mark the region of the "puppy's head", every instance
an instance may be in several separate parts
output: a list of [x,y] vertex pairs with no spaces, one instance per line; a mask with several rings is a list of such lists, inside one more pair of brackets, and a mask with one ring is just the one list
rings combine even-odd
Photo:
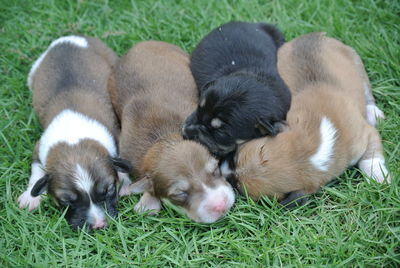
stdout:
[[271,198],[275,198],[282,203],[288,201],[287,198],[291,198],[293,192],[298,193],[304,189],[303,178],[309,179],[307,159],[302,154],[308,153],[300,150],[303,148],[296,148],[291,138],[291,134],[283,132],[274,137],[266,137],[250,141],[240,146],[237,152],[236,159],[236,166],[235,175],[239,183],[238,189],[243,193],[247,193],[250,197],[256,200],[263,196],[267,196]]
[[254,77],[245,75],[223,77],[207,85],[207,88],[203,90],[198,107],[185,121],[182,130],[184,138],[198,141],[207,147],[212,153],[218,157],[223,157],[236,149],[236,145],[255,138],[267,135],[276,135],[280,130],[285,119],[288,108],[287,104],[282,102],[286,96],[280,95],[284,93],[275,92],[273,88],[269,89],[265,84]]
[[129,168],[129,164],[124,161],[117,158],[111,158],[106,150],[95,141],[86,140],[74,145],[69,145],[65,143],[59,144],[53,147],[49,153],[47,162],[46,175],[35,184],[31,192],[31,196],[38,196],[46,190],[48,193],[62,209],[67,208],[66,218],[69,224],[74,228],[81,227],[86,223],[91,229],[98,229],[106,227],[106,212],[111,216],[117,216],[117,211],[116,207],[117,203],[117,171],[122,171],[127,172]]
[[[177,143],[166,145],[157,161],[155,170],[151,171],[143,178],[134,184],[133,191],[140,192],[147,191],[161,199],[168,199],[174,204],[182,208],[191,219],[197,222],[208,223],[215,222],[227,213],[234,203],[234,193],[232,188],[222,176],[219,170],[217,160],[210,155],[206,148],[199,144],[192,141],[182,141]],[[135,190],[135,185],[142,185],[140,191]],[[142,187],[145,183],[146,187]]]

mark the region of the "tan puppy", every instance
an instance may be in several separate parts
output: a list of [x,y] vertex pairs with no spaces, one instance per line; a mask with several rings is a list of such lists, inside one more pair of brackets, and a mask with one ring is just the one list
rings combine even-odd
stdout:
[[107,82],[111,69],[117,58],[113,51],[99,40],[94,38],[78,36],[66,36],[53,41],[49,47],[38,59],[33,65],[28,77],[28,85],[33,95],[33,106],[44,129],[43,133],[35,148],[33,155],[32,172],[27,190],[19,197],[18,201],[21,208],[27,207],[32,210],[38,207],[41,199],[40,194],[47,190],[48,193],[62,209],[68,207],[66,218],[73,227],[83,226],[86,221],[91,228],[98,229],[106,226],[105,211],[114,216],[117,212],[116,208],[117,198],[116,194],[117,170],[128,167],[117,156],[116,138],[119,134],[119,126],[113,110],[107,88]]
[[288,129],[274,137],[266,137],[248,142],[241,147],[236,158],[236,173],[241,191],[246,190],[251,197],[256,199],[263,195],[276,198],[286,204],[306,194],[314,193],[322,186],[337,176],[343,173],[346,168],[355,164],[370,177],[379,182],[391,182],[385,164],[380,136],[374,126],[377,117],[383,117],[383,113],[375,106],[368,80],[361,59],[353,49],[321,33],[312,33],[297,38],[287,43],[278,51],[278,68],[281,75],[293,93],[292,105],[287,117]]
[[[163,42],[149,41],[137,44],[118,62],[110,79],[109,88],[114,106],[121,121],[120,156],[130,160],[136,170],[139,180],[131,186],[131,192],[138,193],[144,193],[139,202],[135,207],[136,211],[160,210],[161,206],[160,199],[168,199],[174,204],[182,207],[190,218],[196,221],[210,223],[216,221],[228,211],[234,202],[234,194],[232,188],[225,181],[219,171],[216,159],[212,157],[206,148],[196,142],[183,139],[180,134],[181,126],[185,118],[195,109],[197,100],[197,92],[194,81],[189,68],[189,57],[177,47]],[[129,178],[125,178],[125,182],[129,183]]]

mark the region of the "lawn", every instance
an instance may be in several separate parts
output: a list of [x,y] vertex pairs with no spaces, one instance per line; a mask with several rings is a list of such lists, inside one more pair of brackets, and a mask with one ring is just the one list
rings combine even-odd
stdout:
[[[47,267],[51,266],[92,267],[128,266],[238,267],[400,267],[400,116],[400,2],[396,0],[331,1],[327,0],[245,1],[210,0],[198,1],[134,1],[32,1],[0,0],[0,177],[0,267]],[[132,210],[138,196],[123,197],[119,204],[119,215],[107,229],[94,232],[72,231],[51,200],[46,198],[40,208],[32,213],[19,209],[15,201],[23,191],[29,178],[32,149],[41,132],[41,127],[31,107],[31,94],[26,85],[26,78],[31,65],[54,39],[64,35],[78,33],[98,37],[104,41],[121,56],[134,44],[142,40],[161,40],[174,43],[190,53],[198,41],[213,28],[230,20],[265,21],[277,24],[288,40],[300,35],[315,31],[323,31],[355,48],[364,60],[378,105],[385,112],[386,118],[378,127],[382,136],[387,162],[393,178],[391,186],[370,183],[355,169],[351,169],[313,196],[307,206],[288,211],[279,207],[276,202],[265,199],[257,203],[243,197],[238,197],[236,204],[229,214],[218,222],[210,225],[194,223],[169,205],[157,216],[138,215]]]

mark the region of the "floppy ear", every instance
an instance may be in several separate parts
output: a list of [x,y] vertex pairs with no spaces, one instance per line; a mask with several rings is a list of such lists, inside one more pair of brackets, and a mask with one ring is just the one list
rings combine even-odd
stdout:
[[286,125],[285,121],[280,121],[272,123],[271,123],[265,118],[264,118],[261,117],[257,119],[257,124],[256,122],[255,128],[257,128],[263,136],[268,135],[274,136],[281,132],[281,131],[285,129]]
[[36,182],[31,191],[31,196],[35,197],[38,196],[43,193],[47,189],[48,181],[48,176],[46,175],[44,176]]
[[133,168],[129,161],[127,160],[116,157],[110,157],[111,161],[114,167],[118,172],[127,173],[131,173],[131,172]]
[[130,185],[129,188],[130,192],[134,194],[137,194],[149,191],[151,190],[153,185],[152,183],[152,179],[148,176],[146,175]]
[[281,200],[280,203],[282,205],[286,208],[288,209],[292,209],[298,206],[301,206],[306,204],[308,200],[308,198],[303,190],[299,190],[295,191],[289,192],[285,198],[286,199]]

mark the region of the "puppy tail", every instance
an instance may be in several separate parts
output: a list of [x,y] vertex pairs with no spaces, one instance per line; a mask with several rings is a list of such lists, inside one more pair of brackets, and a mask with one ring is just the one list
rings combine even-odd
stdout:
[[271,24],[267,24],[264,23],[260,24],[260,26],[264,31],[270,35],[274,42],[277,48],[284,44],[285,40],[283,35],[281,31],[275,26]]

